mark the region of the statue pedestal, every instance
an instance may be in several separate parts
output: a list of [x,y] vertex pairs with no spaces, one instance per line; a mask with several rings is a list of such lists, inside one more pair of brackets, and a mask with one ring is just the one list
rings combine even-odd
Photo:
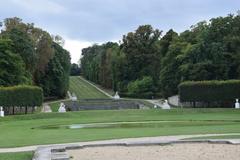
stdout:
[[4,114],[3,107],[0,107],[0,117],[4,117]]
[[119,97],[118,92],[116,92],[114,96],[112,97],[116,100],[120,99],[120,95]]
[[236,98],[235,108],[238,109],[240,108],[239,100],[237,99]]
[[0,117],[4,117],[4,111],[0,111]]
[[240,107],[239,103],[235,103],[235,108],[238,109],[240,108]]

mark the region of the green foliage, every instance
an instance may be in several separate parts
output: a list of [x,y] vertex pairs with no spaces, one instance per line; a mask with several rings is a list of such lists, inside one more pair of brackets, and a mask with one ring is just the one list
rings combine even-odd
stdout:
[[236,100],[233,100],[240,97],[240,80],[228,80],[226,81],[192,81],[184,82],[179,85],[179,88],[180,100],[184,102],[233,102]]
[[34,27],[34,23],[23,23],[21,19],[16,17],[11,18],[6,18],[3,23],[4,27],[0,34],[0,85],[7,86],[17,85],[22,84],[33,84],[42,87],[44,92],[45,97],[57,97],[61,98],[65,96],[68,89],[69,82],[70,64],[70,56],[68,52],[62,48],[59,44],[63,44],[63,39],[59,36],[55,36],[51,37],[49,33],[39,28]]
[[34,44],[30,36],[24,31],[23,31],[17,27],[13,28],[7,32],[3,32],[3,36],[8,38],[12,41],[13,45],[13,52],[19,54],[24,62],[25,64],[26,70],[32,74],[36,68],[37,55],[34,49]]
[[137,30],[135,32],[131,32],[126,35],[123,36],[123,42],[121,46],[122,50],[126,57],[127,65],[127,77],[129,81],[133,81],[141,77],[146,76],[151,76],[155,82],[158,78],[159,72],[159,56],[157,56],[158,51],[159,49],[157,43],[160,37],[161,33],[158,29],[154,30],[151,25],[142,25],[144,26],[139,26]]
[[95,45],[89,48],[83,49],[83,56],[81,65],[83,74],[86,78],[105,87],[120,91],[121,93],[128,94],[128,85],[131,88],[136,88],[133,82],[145,76],[151,77],[155,87],[150,91],[154,93],[161,93],[162,96],[166,97],[178,94],[178,86],[181,82],[188,81],[217,80],[240,79],[240,16],[229,15],[225,17],[219,17],[211,19],[209,23],[203,21],[193,25],[190,29],[178,34],[171,29],[162,37],[160,37],[161,31],[154,29],[149,25],[139,26],[136,31],[124,35],[120,46],[116,45],[108,45],[112,43],[100,45]]
[[81,70],[78,64],[74,63],[72,64],[71,65],[70,75],[72,76],[79,76],[81,72]]
[[122,56],[119,52],[119,47],[117,43],[114,43],[110,42],[102,45],[94,45],[91,47],[86,48],[82,50],[82,54],[85,56],[81,59],[81,66],[82,72],[86,79],[90,80],[107,88],[116,88],[117,86],[117,82],[119,82],[122,74],[119,73],[119,70],[123,70],[121,69],[122,65]]
[[43,101],[43,92],[41,88],[33,86],[13,86],[11,87],[0,87],[0,106],[8,107],[17,106],[27,106],[32,107],[37,106],[41,106]]
[[152,78],[148,76],[148,77],[146,76],[141,79],[139,79],[135,81],[129,83],[128,86],[128,92],[131,94],[139,94],[147,92],[151,92],[152,91],[154,87],[153,86],[153,82]]
[[120,97],[136,98],[147,99],[153,99],[151,98],[155,95],[154,94],[151,90],[150,92],[138,93],[139,94],[134,93],[122,92],[119,93]]
[[11,40],[7,39],[1,39],[0,37],[0,86],[8,86],[20,84],[29,84],[31,83],[24,68],[24,63],[19,55],[13,53],[12,50],[12,44]]
[[38,83],[43,89],[44,91],[44,96],[47,97],[61,97],[61,98],[65,97],[69,87],[69,79],[70,65],[71,67],[69,52],[64,49],[59,45],[56,43],[54,43],[53,47],[55,52],[54,56],[50,61],[45,71],[45,74],[42,73]]
[[159,73],[159,59],[157,55],[158,51],[158,45],[157,43],[161,33],[159,30],[155,30],[149,25],[144,26],[140,26],[134,33],[130,33],[123,38],[123,42],[119,47],[117,43],[109,42],[105,44],[101,45],[94,45],[91,47],[86,48],[82,50],[83,57],[81,60],[81,67],[83,75],[89,80],[101,85],[104,87],[113,89],[114,91],[127,92],[127,87],[129,82],[134,81],[141,77],[150,76],[153,80],[156,85]]

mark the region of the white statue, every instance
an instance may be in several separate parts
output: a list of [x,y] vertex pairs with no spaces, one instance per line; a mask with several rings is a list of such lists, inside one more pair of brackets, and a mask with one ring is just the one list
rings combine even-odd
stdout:
[[238,109],[240,108],[239,100],[237,99],[236,98],[235,108]]
[[4,112],[2,107],[0,107],[0,117],[4,117]]
[[75,93],[73,93],[71,99],[73,101],[77,101],[77,97]]
[[71,95],[70,91],[67,91],[68,96],[71,100],[72,99],[72,95]]
[[170,109],[170,105],[168,104],[168,100],[165,100],[163,104],[162,109]]
[[113,97],[115,99],[120,99],[120,96],[118,94],[118,90]]
[[61,102],[60,104],[60,108],[59,106],[58,112],[62,113],[66,112],[66,109],[64,103]]

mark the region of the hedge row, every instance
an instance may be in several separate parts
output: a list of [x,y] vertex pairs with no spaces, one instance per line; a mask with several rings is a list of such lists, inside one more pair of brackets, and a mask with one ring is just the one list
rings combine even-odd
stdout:
[[0,87],[0,106],[8,107],[17,106],[27,106],[31,107],[36,106],[41,106],[43,102],[43,91],[41,88],[33,86],[13,86],[11,87]]
[[179,85],[179,89],[180,101],[183,102],[234,102],[236,98],[240,98],[240,80],[233,80],[219,81],[213,80],[215,81],[192,81],[184,82]]
[[124,92],[118,94],[120,95],[118,96],[122,97],[135,98],[139,98],[152,99],[152,96],[154,96],[154,93],[152,92],[138,93],[139,94],[135,93],[122,93]]

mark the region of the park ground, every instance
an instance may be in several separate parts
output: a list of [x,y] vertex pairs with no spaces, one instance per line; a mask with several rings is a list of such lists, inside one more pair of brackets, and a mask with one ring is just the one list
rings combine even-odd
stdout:
[[[100,110],[59,113],[38,113],[26,115],[7,116],[7,117],[0,119],[0,128],[1,132],[0,141],[0,148],[16,147],[45,144],[52,144],[89,141],[115,139],[122,138],[145,137],[173,135],[213,134],[228,133],[240,133],[240,110],[230,109],[209,109],[204,108],[200,109],[179,109],[163,110],[157,109],[135,110]],[[71,77],[70,88],[71,92],[73,92],[80,98],[98,97],[99,98],[109,98],[97,89],[91,87],[86,83],[77,77]],[[58,127],[74,124],[105,123],[112,123],[115,122],[139,122],[144,123],[153,122],[158,123],[157,127],[145,125],[145,126],[137,125],[133,127],[91,128],[70,129],[66,127]],[[13,160],[28,160],[27,157],[31,157],[32,152],[26,152],[28,153],[0,154],[0,159]],[[225,136],[219,138],[240,138],[239,134],[238,135]],[[55,108],[59,107],[59,105],[55,104]],[[87,90],[86,94],[81,94]],[[81,87],[81,89],[76,89],[77,87]]]

